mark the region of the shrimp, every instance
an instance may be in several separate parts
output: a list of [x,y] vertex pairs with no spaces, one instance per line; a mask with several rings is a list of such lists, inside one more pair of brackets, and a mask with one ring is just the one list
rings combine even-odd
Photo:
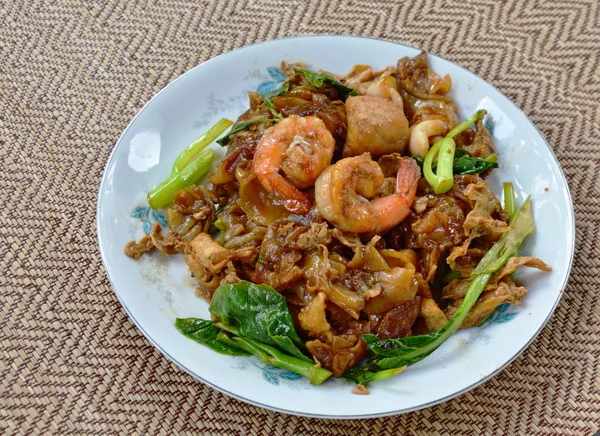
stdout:
[[397,89],[396,80],[395,76],[388,75],[381,77],[370,85],[366,91],[366,95],[389,99],[404,113],[403,104],[403,100],[399,93]]
[[371,159],[369,152],[358,156],[342,159],[330,166],[320,175],[315,184],[315,198],[317,209],[324,218],[344,231],[360,233],[371,232],[385,232],[399,223],[409,215],[411,206],[414,200],[421,171],[414,159],[406,157],[402,158],[397,175],[395,193],[372,201],[367,200],[373,197],[384,182],[384,175],[379,165]]
[[429,149],[429,138],[440,135],[444,133],[445,125],[444,121],[437,119],[428,119],[412,126],[409,143],[409,150],[411,155],[419,155],[424,159]]
[[302,117],[291,115],[264,133],[255,151],[252,170],[265,190],[283,202],[284,207],[290,212],[298,214],[307,214],[312,205],[306,194],[299,190],[312,186],[323,170],[328,167],[331,161],[335,147],[335,140],[321,119],[315,116],[308,116]]

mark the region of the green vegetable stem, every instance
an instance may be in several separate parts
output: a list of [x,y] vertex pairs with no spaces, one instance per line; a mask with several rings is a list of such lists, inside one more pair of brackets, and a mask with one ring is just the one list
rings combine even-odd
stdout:
[[[498,168],[498,164],[497,161],[498,157],[496,154],[492,154],[486,158],[473,157],[469,155],[467,151],[463,149],[456,149],[454,154],[453,169],[453,175],[469,174],[470,175],[477,174],[492,168]],[[420,155],[413,155],[412,157],[422,169],[423,168],[424,160]],[[437,163],[432,163],[432,172],[436,173]]]
[[[454,156],[456,148],[454,137],[467,129],[485,115],[485,110],[478,110],[472,117],[458,125],[453,129],[442,139],[434,144],[430,149],[426,155],[423,164],[423,172],[427,182],[433,187],[435,194],[442,194],[450,190],[453,185],[453,178]],[[437,167],[434,172],[433,166],[435,158],[437,161]]]
[[272,288],[265,285],[259,285],[245,281],[219,287],[214,294],[208,311],[220,321],[216,322],[193,318],[177,319],[175,325],[178,330],[189,338],[223,354],[246,356],[252,354],[266,364],[292,371],[308,378],[312,384],[319,385],[331,376],[331,372],[316,365],[314,361],[303,353],[304,345],[296,331],[284,297]]
[[207,131],[186,148],[176,159],[173,165],[170,176],[162,183],[151,191],[147,197],[149,205],[154,209],[159,209],[166,206],[172,202],[174,194],[179,190],[184,188],[196,182],[206,174],[211,168],[213,157],[213,151],[209,149],[202,153],[199,153],[209,145],[223,133],[228,127],[232,125],[232,121],[225,119],[221,119]]
[[379,374],[386,370],[399,369],[416,363],[425,358],[440,346],[459,328],[485,288],[492,274],[503,266],[511,255],[515,253],[525,237],[534,231],[530,199],[528,198],[516,213],[511,223],[512,229],[504,234],[480,262],[475,271],[464,299],[455,314],[441,330],[430,334],[394,339],[379,340],[374,334],[363,335],[362,339],[367,343],[370,355],[364,368],[357,368],[346,373],[345,378],[364,385],[369,382],[384,377]]

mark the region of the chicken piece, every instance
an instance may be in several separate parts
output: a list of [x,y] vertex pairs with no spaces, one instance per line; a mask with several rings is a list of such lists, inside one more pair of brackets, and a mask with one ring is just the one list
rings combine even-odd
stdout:
[[444,327],[448,323],[448,319],[444,313],[439,307],[435,301],[431,298],[423,298],[420,309],[420,315],[424,320],[429,331],[435,331],[439,330]]
[[301,309],[298,315],[298,320],[302,329],[306,330],[311,336],[316,336],[326,331],[330,330],[331,327],[326,318],[326,313],[325,313],[327,297],[325,293],[319,292],[313,300],[305,307]]
[[[480,324],[482,320],[496,309],[500,305],[506,303],[513,303],[519,305],[522,299],[527,293],[527,289],[514,284],[510,278],[506,277],[498,283],[498,286],[496,289],[484,292],[478,300],[476,304],[471,309],[461,325],[461,329],[468,328]],[[446,308],[445,313],[448,318],[452,317],[462,302],[462,299],[452,301],[454,302]]]
[[165,236],[162,235],[162,230],[159,224],[155,223],[151,229],[149,235],[141,238],[139,242],[133,241],[129,241],[125,246],[124,252],[128,256],[137,260],[143,255],[150,252],[156,247],[164,256],[167,256],[176,253],[181,253],[183,250],[183,245],[178,235],[170,232]]
[[134,240],[127,242],[124,249],[124,252],[127,256],[137,260],[143,256],[144,254],[148,253],[154,249],[154,244],[149,236],[144,236],[138,243]]
[[401,109],[389,100],[377,97],[367,96],[353,96],[346,100],[347,123],[348,127],[346,141],[343,150],[343,157],[352,157],[367,152],[376,157],[386,154],[403,151],[410,136],[408,122]]
[[226,277],[235,275],[235,270],[232,262],[237,260],[250,261],[256,254],[256,248],[252,247],[230,250],[222,247],[206,233],[200,233],[189,243],[185,244],[185,261],[199,283],[198,295],[209,300],[215,290],[222,282],[227,283],[235,281],[235,277]]
[[326,343],[318,339],[306,342],[306,348],[323,367],[333,372],[334,377],[339,377],[365,357],[367,353],[367,346],[357,335],[347,334],[334,336]]

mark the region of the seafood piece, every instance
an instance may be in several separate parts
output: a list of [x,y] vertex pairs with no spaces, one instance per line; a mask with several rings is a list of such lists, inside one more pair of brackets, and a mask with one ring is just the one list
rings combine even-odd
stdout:
[[402,110],[391,101],[383,98],[365,95],[349,97],[346,101],[347,124],[348,126],[346,142],[343,149],[343,157],[352,157],[367,152],[376,157],[391,153],[403,151],[410,136],[409,124]]
[[345,158],[328,167],[319,177],[315,183],[315,199],[318,210],[323,217],[344,231],[360,233],[369,232],[385,232],[396,225],[409,215],[416,191],[421,172],[414,159],[406,157],[401,160],[397,175],[395,193],[372,201],[367,200],[373,197],[384,182],[384,175],[378,164],[372,160],[370,154],[366,153],[356,157]]
[[429,149],[429,137],[438,136],[443,134],[445,130],[445,122],[438,119],[428,119],[412,126],[411,130],[409,146],[409,151],[412,156],[418,155],[424,159]]
[[391,100],[403,113],[403,101],[397,89],[396,80],[395,76],[388,75],[381,77],[375,81],[367,88],[366,95],[384,98]]
[[329,166],[332,158],[335,146],[334,139],[322,120],[315,116],[300,117],[291,115],[266,132],[256,149],[252,169],[263,187],[272,195],[279,199],[288,211],[298,214],[307,214],[311,207],[311,203],[307,196],[299,190],[312,186],[323,170]]

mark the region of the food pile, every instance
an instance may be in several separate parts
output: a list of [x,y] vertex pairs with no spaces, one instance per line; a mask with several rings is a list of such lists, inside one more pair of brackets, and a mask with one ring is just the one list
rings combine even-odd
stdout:
[[[151,207],[167,207],[168,234],[164,235],[156,223],[149,236],[127,243],[125,253],[136,259],[155,249],[166,255],[181,253],[198,283],[197,295],[209,301],[214,320],[178,319],[175,326],[189,337],[223,354],[256,356],[264,362],[302,374],[318,385],[332,375],[362,384],[389,377],[429,355],[456,330],[481,324],[502,303],[519,303],[528,291],[514,282],[514,270],[524,265],[550,271],[550,267],[537,258],[517,256],[519,245],[534,229],[529,199],[517,208],[511,183],[505,183],[504,206],[487,185],[485,177],[498,166],[492,136],[484,124],[485,109],[461,122],[455,102],[448,96],[452,83],[450,76],[439,77],[429,68],[425,52],[379,71],[358,64],[345,76],[308,71],[303,64],[281,66],[287,78],[282,87],[265,94],[249,92],[249,108],[222,137],[231,122],[222,120],[179,156],[168,179],[148,195]],[[219,137],[218,143],[228,148],[224,158],[209,175],[210,188],[195,183],[211,168],[212,152],[198,152]]]

